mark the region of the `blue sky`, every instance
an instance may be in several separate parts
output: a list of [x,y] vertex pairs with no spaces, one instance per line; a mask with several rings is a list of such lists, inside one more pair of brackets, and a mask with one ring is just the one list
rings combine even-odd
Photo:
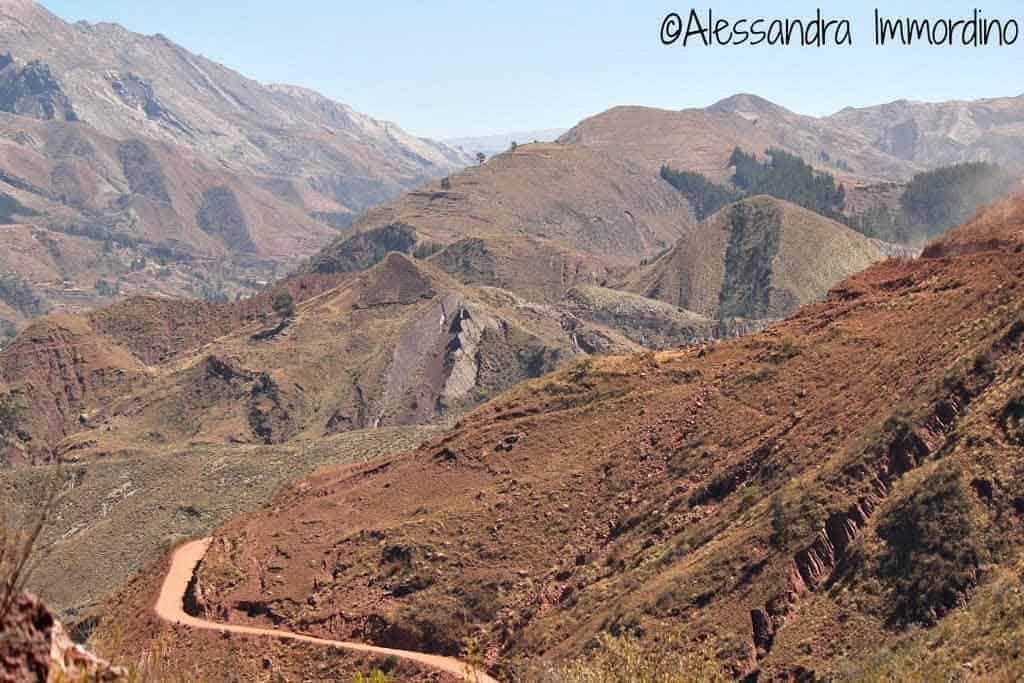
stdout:
[[[1024,35],[1014,47],[962,48],[875,47],[872,36],[873,4],[859,3],[734,1],[695,5],[640,0],[567,2],[549,0],[489,1],[239,0],[42,0],[49,9],[68,20],[115,21],[139,33],[162,33],[188,48],[264,82],[285,82],[313,88],[368,114],[393,121],[415,134],[441,138],[565,126],[617,104],[638,104],[675,109],[706,105],[736,92],[753,92],[802,113],[824,115],[849,105],[861,106],[905,98],[929,101],[1024,94]],[[665,13],[711,8],[724,17],[807,17],[820,6],[829,17],[853,19],[855,45],[851,48],[720,48],[662,46],[657,36]],[[968,17],[976,5],[989,17],[1016,18],[1024,28],[1024,5],[1018,0],[979,2],[878,2],[886,16]]]

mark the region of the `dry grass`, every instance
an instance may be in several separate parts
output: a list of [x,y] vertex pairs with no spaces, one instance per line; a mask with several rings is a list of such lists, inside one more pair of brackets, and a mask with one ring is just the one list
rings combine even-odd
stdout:
[[63,479],[61,470],[57,468],[50,479],[43,483],[43,489],[37,492],[34,505],[23,511],[22,515],[15,515],[9,506],[0,509],[0,623],[3,623],[18,596],[23,592],[34,568],[33,560],[38,540],[55,510],[59,492]]
[[603,633],[599,638],[597,647],[588,654],[560,667],[550,668],[541,675],[545,683],[720,683],[733,680],[719,664],[712,648],[708,647],[696,651],[687,649],[682,645],[668,641],[653,643],[631,636],[614,637]]

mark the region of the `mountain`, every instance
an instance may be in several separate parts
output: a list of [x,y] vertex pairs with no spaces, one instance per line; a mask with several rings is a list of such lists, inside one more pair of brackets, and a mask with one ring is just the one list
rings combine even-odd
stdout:
[[444,139],[444,143],[452,147],[460,148],[472,154],[480,152],[488,156],[492,156],[509,150],[512,143],[523,144],[534,142],[552,142],[567,131],[564,127],[549,129],[517,132],[473,137],[463,137]]
[[[81,121],[105,136],[120,140],[142,137],[184,147],[235,173],[251,176],[283,177],[297,183],[300,192],[315,192],[352,210],[360,210],[461,165],[466,157],[446,146],[413,137],[391,123],[377,121],[307,89],[283,85],[263,85],[185,49],[161,35],[142,36],[115,24],[66,23],[31,0],[6,0],[0,15],[0,32],[5,36],[6,69],[22,75],[8,78],[3,98],[5,110],[39,119]],[[42,100],[63,103],[56,107],[31,104]]]
[[994,161],[1018,176],[1024,175],[1024,96],[937,104],[901,101],[862,109],[849,108],[831,116],[819,118],[797,114],[757,96],[741,93],[704,108],[673,111],[640,107],[617,107],[585,120],[561,137],[560,141],[598,148],[657,170],[662,164],[701,173],[719,181],[728,180],[728,158],[735,146],[759,155],[772,146],[802,157],[808,162],[853,183],[905,182],[918,172],[965,161]]
[[[232,516],[256,508],[283,485],[325,463],[361,461],[413,446],[479,403],[522,380],[538,376],[577,356],[638,351],[643,347],[609,325],[591,321],[584,304],[555,306],[531,303],[498,288],[464,286],[427,262],[393,253],[368,270],[354,274],[294,276],[257,297],[237,303],[187,302],[138,297],[85,314],[51,313],[30,324],[0,354],[0,394],[22,407],[16,436],[5,450],[0,489],[16,515],[32,508],[55,460],[62,463],[62,474],[79,482],[60,499],[60,521],[48,526],[34,588],[72,624],[160,552],[169,535],[205,533]],[[679,341],[711,336],[707,321],[693,320],[670,330],[657,325],[661,335]],[[271,302],[290,291],[297,309],[290,319],[273,314]],[[112,555],[108,543],[111,533],[127,541]]]
[[[351,253],[361,253],[366,240],[394,249],[430,254],[468,239],[482,240],[496,252],[518,251],[539,264],[549,260],[559,279],[550,286],[544,297],[557,299],[579,277],[600,281],[614,267],[627,267],[670,246],[693,221],[687,201],[666,183],[632,163],[588,147],[563,144],[525,144],[453,176],[404,195],[391,202],[366,212],[351,228],[354,238],[343,234],[313,259],[309,267],[314,272],[337,272],[366,266],[352,260]],[[536,284],[527,272],[519,272],[513,285],[529,287]],[[546,244],[544,259],[538,259],[537,244]],[[397,230],[407,235],[400,243],[393,241]],[[379,259],[385,252],[377,250],[375,258]]]
[[[573,286],[603,286],[622,281],[637,263],[662,257],[682,237],[699,233],[689,202],[672,195],[658,174],[662,167],[700,173],[721,184],[732,182],[730,158],[737,147],[763,158],[767,149],[776,148],[798,156],[845,184],[846,217],[866,232],[890,237],[905,233],[916,241],[921,230],[873,224],[901,215],[900,196],[911,177],[934,164],[990,157],[981,146],[963,147],[958,155],[940,157],[924,152],[917,158],[895,155],[888,145],[865,134],[872,124],[856,124],[848,112],[825,118],[804,117],[753,95],[736,95],[704,109],[670,111],[639,107],[617,107],[583,121],[552,143],[524,144],[367,212],[311,261],[307,269],[317,273],[364,269],[392,249],[429,257],[455,277],[471,283],[495,285],[537,300],[558,301]],[[1024,121],[1019,97],[972,104],[973,129],[979,135],[1013,135],[1017,112]],[[928,132],[929,138],[952,140],[965,132],[947,127]],[[1000,158],[1010,172],[1024,174],[1024,167],[1009,156]],[[821,295],[831,283],[821,277],[812,289]],[[836,276],[847,275],[865,264],[861,258]],[[934,112],[954,105],[919,105]],[[540,249],[547,253],[544,259],[533,258]],[[809,299],[797,298],[786,310]]]
[[[5,48],[0,58],[0,207],[7,253],[0,266],[46,306],[84,308],[130,293],[223,298],[249,292],[284,273],[329,241],[361,211],[470,163],[469,155],[444,145],[409,135],[391,123],[376,120],[309,90],[285,85],[263,85],[185,49],[161,35],[143,37],[115,24],[66,23],[30,0],[6,0],[0,6],[0,34]],[[17,321],[38,314],[4,298],[0,316]]]
[[630,274],[624,282],[624,289],[715,319],[744,318],[756,320],[777,319],[789,315],[801,305],[823,297],[834,284],[885,257],[877,244],[844,226],[793,204],[764,195],[729,204],[681,239],[662,257]]
[[[415,450],[368,464],[329,469],[283,491],[261,511],[239,517],[218,530],[194,581],[194,612],[207,618],[445,654],[459,653],[466,641],[502,680],[531,680],[569,660],[593,657],[599,633],[637,638],[641,648],[703,652],[732,675],[787,680],[834,676],[929,680],[954,669],[979,680],[1014,680],[1021,672],[1014,656],[1023,628],[1019,586],[1021,517],[1021,352],[1024,341],[1024,195],[983,211],[962,228],[929,245],[920,258],[884,261],[838,284],[826,298],[755,335],[661,353],[588,359],[512,389]],[[163,569],[155,564],[112,602],[105,623],[127,628],[133,652],[166,642],[170,627],[153,622],[150,609]],[[224,652],[213,637],[166,645],[180,656]],[[315,667],[315,653],[294,652],[291,658]],[[231,642],[253,657],[261,642]]]
[[825,119],[831,127],[844,129],[871,141],[872,146],[923,170],[968,161],[992,161],[1019,175],[1024,169],[1024,95],[1014,97],[992,98],[982,100],[929,103],[902,100],[878,106],[861,108],[847,108]]

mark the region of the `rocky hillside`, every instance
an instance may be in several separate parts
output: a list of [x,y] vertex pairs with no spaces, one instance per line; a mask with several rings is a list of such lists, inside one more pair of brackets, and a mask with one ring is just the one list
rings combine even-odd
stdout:
[[[1021,519],[1021,345],[1024,340],[1024,196],[991,208],[913,260],[887,260],[837,285],[826,298],[760,333],[699,348],[588,360],[515,388],[464,418],[446,434],[409,453],[367,465],[326,471],[282,493],[263,511],[240,517],[221,529],[199,572],[200,612],[212,618],[454,654],[470,635],[494,672],[507,680],[533,680],[539,666],[584,654],[600,632],[704,647],[737,675],[800,678],[838,674],[902,680],[956,670],[980,680],[1012,680],[1021,674],[1011,652],[1020,647],[1019,575]],[[133,641],[142,646],[160,632],[144,620],[153,596],[138,588],[125,594],[110,617],[140,625]]]
[[661,258],[631,274],[625,280],[624,289],[715,319],[743,318],[757,320],[784,318],[801,305],[823,297],[835,283],[884,257],[875,243],[840,224],[798,206],[767,196],[758,196],[728,205],[681,239]]
[[263,85],[188,51],[163,36],[141,36],[114,24],[66,23],[31,0],[8,0],[0,5],[0,224],[0,236],[5,246],[0,273],[16,278],[40,303],[36,308],[22,306],[0,293],[0,318],[16,321],[31,318],[50,305],[80,309],[134,293],[221,299],[252,291],[287,272],[349,225],[357,213],[469,163],[466,153],[409,135],[393,124],[373,119],[311,91],[283,85]]

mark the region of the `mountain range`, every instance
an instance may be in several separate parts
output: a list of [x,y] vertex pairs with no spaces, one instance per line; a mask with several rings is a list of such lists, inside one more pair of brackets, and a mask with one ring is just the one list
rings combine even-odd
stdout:
[[[0,437],[0,490],[14,517],[30,518],[48,481],[59,476],[62,492],[40,537],[31,585],[77,637],[113,660],[132,652],[196,663],[186,675],[218,679],[260,663],[254,677],[336,678],[381,662],[331,655],[316,647],[200,633],[162,622],[152,609],[174,548],[187,538],[213,537],[188,586],[182,606],[193,618],[469,659],[501,680],[538,680],[607,656],[608,643],[695,654],[704,670],[745,680],[920,679],[969,661],[978,676],[1014,678],[1007,658],[1024,620],[996,608],[1018,605],[1024,479],[1020,475],[1024,194],[993,202],[1024,175],[1024,97],[935,104],[901,101],[815,119],[743,93],[702,109],[612,108],[544,141],[501,142],[482,162],[473,154],[487,139],[455,145],[417,138],[305,89],[260,84],[158,36],[140,36],[114,24],[67,23],[29,0],[2,0],[0,15]],[[908,191],[967,223],[926,243],[876,239],[870,210],[902,208]],[[766,174],[785,155],[794,178],[746,187],[738,179],[744,157]],[[802,182],[839,202],[817,211]],[[412,666],[414,680],[446,680]],[[697,206],[693,186],[717,200]]]

